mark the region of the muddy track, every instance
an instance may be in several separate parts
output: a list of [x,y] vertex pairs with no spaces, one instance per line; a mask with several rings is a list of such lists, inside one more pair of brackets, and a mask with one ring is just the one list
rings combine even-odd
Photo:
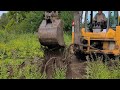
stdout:
[[73,55],[70,60],[71,60],[68,65],[66,74],[66,78],[69,79],[85,79],[86,77],[85,78],[86,73],[86,69],[87,63],[84,61],[77,59],[75,55]]
[[45,60],[43,62],[43,67],[42,65],[41,73],[46,73],[47,77],[47,79],[52,79],[53,77],[54,71],[56,68],[60,68],[65,66],[64,61],[62,60],[64,57],[63,51],[64,53],[63,49],[53,50],[46,49],[44,50],[45,58],[44,56]]
[[53,75],[55,68],[61,68],[67,66],[66,77],[66,79],[85,79],[86,72],[85,68],[86,70],[86,62],[84,62],[76,58],[76,56],[71,54],[72,53],[68,53],[70,52],[67,48],[67,51],[64,47],[64,49],[60,50],[62,49],[52,50],[45,49],[44,51],[45,55],[45,59],[43,63],[42,70],[41,68],[41,73],[45,72],[47,76],[47,79],[52,79],[53,77]]

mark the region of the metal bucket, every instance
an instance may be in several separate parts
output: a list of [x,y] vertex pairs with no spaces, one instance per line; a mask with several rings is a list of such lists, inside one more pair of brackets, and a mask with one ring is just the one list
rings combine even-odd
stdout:
[[56,20],[52,23],[46,24],[46,20],[43,20],[39,28],[38,32],[39,40],[41,44],[41,45],[46,46],[53,46],[54,47],[59,45],[60,46],[64,46],[65,45],[64,41],[63,32],[63,25],[61,20],[59,19]]

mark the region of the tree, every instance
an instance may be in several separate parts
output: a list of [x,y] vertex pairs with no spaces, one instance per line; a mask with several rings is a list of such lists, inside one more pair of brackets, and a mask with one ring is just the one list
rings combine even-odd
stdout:
[[[0,21],[0,29],[4,29],[8,31],[24,32],[33,32],[37,31],[43,19],[44,12],[42,11],[8,11],[7,13],[2,15]],[[59,13],[61,19],[63,20],[64,24],[64,30],[66,31],[70,31],[72,27],[71,23],[72,24],[73,17],[73,13],[70,11],[61,11],[60,14]]]
[[5,13],[3,13],[0,20],[0,29],[5,29],[6,24],[7,26],[8,21],[7,14]]
[[64,24],[64,30],[66,31],[70,31],[72,27],[72,21],[74,17],[73,16],[73,12],[71,11],[61,11],[60,14],[60,18],[63,20]]

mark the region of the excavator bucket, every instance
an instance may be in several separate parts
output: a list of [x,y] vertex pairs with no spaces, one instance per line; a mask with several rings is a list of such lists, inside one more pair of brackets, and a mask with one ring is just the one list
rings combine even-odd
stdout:
[[61,20],[62,19],[55,19],[54,22],[50,23],[47,23],[46,20],[43,20],[39,28],[38,32],[39,36],[39,40],[41,44],[41,45],[50,47],[54,48],[52,47],[63,46],[64,48],[65,42],[64,44],[63,30],[63,24]]

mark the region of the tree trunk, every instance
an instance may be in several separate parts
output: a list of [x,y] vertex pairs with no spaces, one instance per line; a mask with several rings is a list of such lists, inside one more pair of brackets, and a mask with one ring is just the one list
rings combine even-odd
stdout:
[[[80,25],[82,22],[82,17],[83,11],[78,12],[80,11],[74,11],[74,16],[75,30],[75,41],[74,39],[75,42],[73,43],[80,45],[81,43],[81,32],[80,29],[81,31]],[[82,49],[82,48],[81,47],[81,49]]]

